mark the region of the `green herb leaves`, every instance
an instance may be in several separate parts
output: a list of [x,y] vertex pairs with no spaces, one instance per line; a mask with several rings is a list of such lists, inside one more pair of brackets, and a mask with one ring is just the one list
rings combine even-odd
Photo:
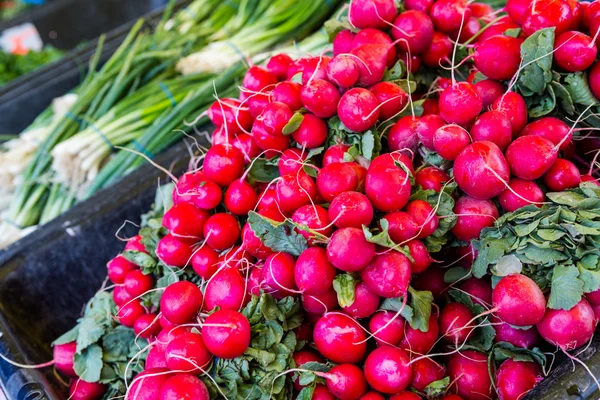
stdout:
[[309,247],[307,241],[302,235],[295,231],[295,225],[289,222],[277,222],[251,211],[248,217],[248,222],[255,235],[260,239],[263,244],[271,249],[275,252],[286,252],[297,257]]

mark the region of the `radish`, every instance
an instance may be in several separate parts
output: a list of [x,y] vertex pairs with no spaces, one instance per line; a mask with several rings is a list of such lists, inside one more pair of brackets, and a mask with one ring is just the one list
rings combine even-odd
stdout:
[[138,268],[136,265],[129,261],[123,256],[119,255],[111,260],[107,263],[108,276],[110,280],[117,285],[124,284],[125,278],[129,272]]
[[305,171],[300,171],[295,174],[289,174],[282,176],[276,185],[277,202],[282,212],[290,214],[299,208],[310,203],[316,198],[317,192],[317,186],[310,176]]
[[376,165],[374,161],[368,169],[365,184],[365,189],[366,195],[377,210],[385,212],[397,211],[403,208],[409,200],[411,188],[410,180],[405,170],[395,165],[389,166],[384,164]]
[[172,206],[164,215],[162,221],[162,225],[167,228],[172,235],[184,241],[196,242],[203,237],[203,229],[206,222],[210,216],[210,212],[198,208],[192,204],[188,203],[183,203]]
[[559,67],[568,72],[578,72],[586,70],[595,62],[597,54],[597,48],[592,42],[591,38],[583,33],[575,31],[568,31],[560,35],[556,38],[555,45],[554,60]]
[[501,364],[497,371],[495,381],[499,398],[505,400],[518,400],[522,398],[543,379],[541,367],[537,363],[530,361],[517,361],[513,359],[508,359]]
[[[327,210],[320,206],[307,205],[297,209],[292,216],[292,221],[299,225],[304,226],[318,233],[326,236],[330,236],[333,230]],[[296,228],[296,231],[306,238],[309,242],[310,245],[313,245],[315,235],[307,231]]]
[[515,178],[510,180],[509,185],[510,190],[508,188],[500,194],[498,198],[501,206],[505,211],[510,212],[514,211],[518,209],[532,204],[540,207],[545,198],[544,192],[541,189],[536,183],[532,181]]
[[242,106],[241,102],[239,100],[231,98],[224,98],[213,103],[207,110],[207,115],[213,124],[218,127],[223,127],[223,132],[231,135],[235,135],[241,133],[250,129],[254,120],[248,108]]
[[364,225],[368,227],[373,219],[374,213],[373,207],[366,196],[357,192],[349,191],[337,195],[330,204],[328,212],[329,218],[337,228],[342,228],[349,227],[360,228]]
[[459,287],[461,291],[467,293],[473,302],[475,304],[479,304],[485,307],[491,305],[492,301],[492,289],[491,284],[488,279],[484,278],[479,279],[475,278],[469,278],[461,283]]
[[379,29],[369,28],[365,28],[358,32],[354,37],[352,45],[353,48],[357,47],[363,44],[380,44],[388,46],[388,51],[387,55],[386,64],[388,68],[392,68],[396,61],[396,49],[390,37]]
[[355,132],[363,132],[373,127],[379,118],[379,102],[373,93],[366,89],[360,88],[353,88],[342,95],[337,107],[337,112],[341,121],[346,127]]
[[453,170],[455,179],[460,189],[464,191],[467,195],[476,199],[486,200],[496,196],[504,191],[508,180],[510,176],[509,166],[502,152],[498,146],[491,142],[485,141],[479,141],[467,146],[458,156],[455,161]]
[[400,316],[396,317],[395,313],[387,311],[378,311],[369,319],[369,330],[373,335],[376,341],[379,346],[388,345],[395,346],[404,338],[405,320]]
[[114,290],[113,291],[113,299],[116,305],[121,306],[128,302],[134,298],[134,296],[132,296],[127,292],[123,286],[116,286]]
[[415,172],[412,158],[402,153],[388,153],[375,157],[377,158],[373,159],[369,167],[375,168],[382,167],[388,168],[392,168],[396,167],[402,169],[404,172],[408,169],[413,176]]
[[498,35],[489,38],[477,44],[476,50],[473,56],[474,63],[477,69],[487,77],[496,80],[509,80],[518,72],[521,62],[520,48],[523,40],[518,38],[514,38],[509,36]]
[[429,166],[421,169],[416,173],[415,179],[415,183],[423,189],[426,190],[433,190],[437,192],[441,192],[446,182],[450,181],[448,174],[439,168],[433,166]]
[[391,46],[390,45],[376,44],[363,44],[352,49],[351,54],[358,58],[357,62],[360,72],[356,86],[367,87],[372,86],[382,80],[385,74],[387,63],[387,55]]
[[328,63],[326,73],[327,71],[327,77],[329,81],[342,88],[348,88],[354,86],[359,79],[360,69],[355,59],[345,54],[338,54]]
[[134,299],[120,307],[119,308],[116,316],[119,322],[123,325],[127,327],[133,327],[137,319],[146,313],[146,312],[139,299]]
[[407,10],[416,10],[421,11],[427,13],[431,7],[434,2],[434,0],[407,0],[403,3]]
[[586,299],[589,303],[591,306],[600,305],[600,288],[596,290],[585,294]]
[[572,16],[572,22],[570,28],[572,30],[583,30],[583,16],[584,8],[583,4],[581,4],[576,0],[566,0],[571,10]]
[[[481,24],[479,19],[472,16],[467,20],[464,23],[461,29],[457,31],[454,31],[449,34],[451,38],[456,39],[460,43],[465,43],[470,40],[481,31]],[[469,6],[469,8],[472,13],[472,7]]]
[[426,271],[434,260],[431,258],[429,253],[425,245],[422,241],[418,240],[410,240],[407,244],[410,254],[413,260],[411,263],[411,274],[421,274]]
[[313,334],[316,347],[320,354],[335,363],[358,363],[365,358],[366,350],[366,336],[361,326],[352,317],[337,313],[328,313],[321,317],[315,325]]
[[239,357],[246,351],[250,344],[251,336],[251,328],[247,318],[242,314],[236,311],[230,310],[218,310],[206,318],[202,326],[201,330],[204,343],[209,351],[217,357],[228,359]]
[[[322,363],[323,359],[318,355],[310,351],[305,350],[301,350],[294,353],[292,356],[294,363],[297,368],[301,368],[305,363],[312,362]],[[299,384],[299,377],[294,380],[294,388],[299,392],[304,386]]]
[[78,377],[74,369],[74,357],[76,353],[77,343],[74,341],[69,343],[55,345],[53,348],[53,357],[55,368],[61,373],[67,376],[72,377]]
[[419,142],[419,138],[417,134],[417,128],[420,117],[406,116],[397,121],[390,130],[388,134],[388,143],[390,151],[397,152],[395,151],[404,152],[411,155],[416,153]]
[[[260,127],[265,134],[278,137],[283,135],[283,129],[293,115],[292,111],[288,105],[277,101],[273,101],[267,105],[259,116],[257,117],[253,126],[253,133],[255,127]],[[272,95],[276,95],[274,91]]]
[[397,10],[393,0],[351,0],[348,12],[349,23],[356,28],[374,28],[383,29],[387,28],[387,23],[391,23],[397,14]]
[[208,311],[212,310],[216,307],[223,309],[234,310],[238,310],[245,305],[248,300],[246,293],[246,283],[240,272],[236,269],[232,268],[225,268],[214,275],[210,280],[205,288],[203,309]]
[[527,136],[522,136],[518,138],[510,144],[506,152],[506,159],[509,163],[512,174],[521,179],[532,180],[540,178],[554,164],[557,159],[558,151],[551,141],[540,136],[531,135]]
[[177,324],[183,324],[189,322],[194,319],[200,310],[203,301],[203,297],[199,288],[190,282],[184,281],[180,281],[172,284],[167,287],[162,294],[160,302],[161,312],[170,323]]
[[279,153],[290,147],[290,140],[289,136],[282,135],[280,136],[273,136],[268,133],[261,123],[254,123],[252,131],[252,135],[259,149],[265,151],[265,155],[268,160],[274,157]]
[[409,391],[403,391],[401,392],[396,394],[390,397],[390,400],[421,400],[422,398],[417,394],[413,392]]
[[355,400],[360,398],[367,390],[367,383],[362,370],[356,366],[351,364],[341,364],[334,367],[327,373],[316,373],[318,375],[326,378],[329,391],[337,398],[341,400]]
[[391,34],[398,43],[398,46],[401,51],[418,55],[424,53],[430,45],[434,34],[434,28],[432,20],[425,12],[414,10],[410,10],[402,13],[395,18]]
[[224,213],[218,213],[211,216],[206,222],[204,226],[204,231],[205,243],[215,250],[224,250],[234,245],[240,237],[241,232],[238,220],[230,214]]
[[596,186],[600,186],[600,182],[597,179],[592,176],[588,174],[583,174],[585,175],[581,175],[581,182],[587,182],[591,183]]
[[448,374],[452,383],[450,391],[455,392],[465,400],[485,400],[493,398],[495,395],[488,370],[488,360],[487,355],[481,353],[473,350],[468,350],[452,355],[448,363]]
[[431,359],[427,358],[421,358],[412,363],[413,377],[411,384],[413,388],[419,391],[424,391],[427,386],[433,382],[443,379],[446,374],[445,368]]
[[447,33],[458,31],[461,27],[463,23],[471,18],[472,12],[464,0],[437,0],[432,6],[429,12],[429,14],[437,30]]
[[253,93],[253,94],[244,100],[248,106],[249,111],[251,116],[255,118],[259,116],[267,105],[271,102],[271,96],[272,92],[271,87],[267,89],[263,89],[262,91]]
[[166,347],[165,354],[168,368],[173,371],[185,371],[194,374],[198,374],[210,363],[212,356],[206,347],[201,335],[193,333],[184,333],[172,339]]
[[496,333],[495,342],[506,342],[520,348],[531,349],[539,344],[541,338],[536,328],[532,327],[527,329],[520,329],[514,328],[510,325],[502,321],[495,316],[491,316],[490,321]]
[[443,33],[435,31],[433,34],[430,45],[421,56],[423,64],[431,68],[439,68],[442,62],[448,60],[453,49],[453,45],[449,37]]
[[128,389],[127,393],[126,400],[160,400],[160,390],[167,380],[174,375],[166,369],[162,368],[156,368],[154,369],[146,369],[135,377]]
[[278,163],[278,168],[281,176],[289,174],[294,174],[299,172],[303,167],[306,162],[306,158],[307,154],[301,150],[296,148],[291,148],[286,150],[282,153]]
[[379,306],[380,300],[379,296],[371,292],[364,282],[359,282],[355,288],[355,299],[352,304],[343,308],[344,311],[351,316],[357,319],[366,318],[374,314],[377,310]]
[[358,177],[352,167],[347,163],[331,163],[321,169],[318,174],[316,181],[318,192],[325,201],[330,202],[338,195],[344,192],[353,191],[357,189],[358,185]]
[[463,398],[459,396],[452,394],[448,394],[440,398],[440,400],[463,400]]
[[226,207],[232,214],[241,216],[246,215],[255,208],[258,201],[258,197],[252,185],[242,180],[235,180],[230,184],[225,193],[224,198],[224,202]]
[[522,136],[533,135],[542,137],[548,140],[560,148],[558,149],[563,150],[571,143],[572,136],[572,132],[568,125],[556,118],[552,117],[545,117],[532,122],[525,126],[525,127],[521,133]]
[[396,116],[402,111],[407,103],[408,97],[407,93],[399,86],[391,82],[379,82],[371,87],[370,90],[377,99],[380,104],[380,119],[387,120]]
[[504,151],[512,141],[512,126],[510,120],[506,115],[499,111],[488,111],[479,116],[471,128],[470,131],[473,141],[489,141],[495,143],[500,149]]
[[424,273],[414,277],[410,284],[416,289],[422,291],[430,291],[436,301],[442,300],[448,287],[444,280],[445,270],[437,267],[432,267],[427,269]]
[[292,112],[298,110],[302,108],[301,93],[302,85],[298,83],[289,81],[279,82],[272,92],[273,100],[273,104],[277,103],[281,103],[286,105]]
[[480,233],[484,228],[492,226],[499,216],[498,210],[492,201],[488,200],[479,200],[466,196],[462,196],[456,202],[453,211],[457,217],[457,221],[451,231],[459,240],[468,241],[479,238]]
[[158,346],[150,347],[145,363],[145,369],[162,368],[167,368],[166,357],[165,359],[164,349]]
[[323,155],[322,166],[324,167],[332,163],[339,162],[344,162],[344,155],[350,148],[350,146],[345,144],[337,144],[328,148]]
[[265,262],[265,265],[263,269],[263,286],[271,292],[275,298],[280,299],[289,296],[293,296],[296,289],[294,273],[296,263],[293,256],[287,253],[279,252],[270,255]]
[[410,357],[405,351],[389,346],[383,346],[372,351],[367,358],[365,362],[364,369],[366,380],[373,389],[385,394],[395,394],[407,388],[412,380],[412,369],[410,363]]
[[161,261],[167,265],[175,267],[183,268],[188,265],[193,254],[193,250],[190,244],[180,240],[169,234],[166,234],[158,243],[156,250],[156,254]]
[[439,100],[440,114],[445,121],[449,123],[454,123],[463,126],[469,125],[481,113],[483,106],[482,100],[478,93],[473,86],[467,82],[459,82],[442,92]]
[[534,325],[541,321],[546,311],[546,300],[541,290],[533,280],[521,274],[515,274],[506,276],[499,280],[492,292],[492,303],[495,309],[495,313],[502,321],[515,326],[529,326]]
[[346,227],[335,231],[331,237],[327,246],[327,256],[330,262],[337,268],[343,271],[350,272],[356,272],[361,270],[369,264],[375,255],[375,245],[367,241],[362,230],[358,228]]
[[583,22],[584,26],[589,28],[594,20],[594,16],[595,18],[600,12],[600,5],[597,1],[593,1],[593,2],[588,3],[584,3],[582,4],[586,6],[583,13]]
[[308,58],[306,63],[302,71],[302,84],[305,84],[315,79],[320,79],[327,80],[327,66],[332,57],[321,55]]
[[194,375],[186,374],[177,374],[166,381],[162,386],[160,390],[160,400],[210,400],[209,391],[201,380]]
[[472,142],[468,132],[463,128],[457,125],[449,124],[451,125],[446,125],[438,129],[435,133],[433,139],[433,145],[436,152],[443,158],[450,161],[455,160],[459,153]]
[[[83,381],[82,379],[75,379],[71,384],[69,390],[69,400],[98,400],[102,398],[105,393],[107,389],[107,385],[100,383],[95,383]],[[140,397],[141,400],[146,400],[144,397]],[[133,400],[132,398],[128,397],[127,400]]]
[[[411,264],[408,258],[399,252],[393,251],[375,256],[369,265],[360,272],[361,279],[372,292],[379,296],[387,298],[394,298],[402,296],[406,296],[411,277]],[[357,251],[355,247],[353,251]]]
[[272,56],[269,60],[266,65],[266,70],[276,77],[279,81],[286,79],[288,70],[293,63],[293,59],[288,55],[284,53],[280,53]]
[[333,52],[334,56],[341,54],[347,54],[352,50],[353,46],[353,42],[355,34],[350,30],[346,29],[339,32],[335,37],[332,43],[333,47]]
[[385,400],[384,396],[378,393],[373,391],[370,391],[368,392],[362,396],[361,396],[359,400]]
[[400,211],[387,214],[383,217],[388,223],[388,232],[391,238],[394,242],[399,244],[404,243],[416,238],[420,230],[420,226],[410,214]]
[[295,265],[294,273],[295,283],[299,290],[306,294],[322,294],[329,290],[332,286],[336,273],[335,267],[331,264],[327,258],[327,253],[325,249],[318,247],[311,247],[304,251],[298,258]]
[[576,305],[569,310],[559,310],[547,309],[545,314],[536,326],[541,336],[550,343],[559,347],[564,351],[572,350],[580,347],[588,343],[593,336],[597,324],[597,320],[593,310],[589,303],[585,299],[581,299]]
[[218,206],[221,201],[222,193],[218,185],[211,180],[207,180],[201,171],[196,173],[187,173],[180,177],[173,193],[173,203],[176,205],[180,203],[191,203],[200,208],[206,210],[211,210]]
[[507,0],[506,5],[506,11],[511,19],[520,25],[523,22],[524,16],[530,4],[531,4],[531,0]]
[[161,330],[161,326],[157,314],[151,314],[145,314],[139,317],[134,323],[133,329],[136,335],[145,339],[149,339],[159,334]]
[[507,92],[495,101],[490,109],[499,111],[505,114],[510,119],[512,127],[513,135],[514,136],[521,132],[526,125],[528,116],[527,113],[527,107],[524,99],[520,94],[513,92]]
[[327,81],[322,79],[314,79],[303,86],[301,93],[301,100],[305,107],[313,114],[320,118],[329,118],[335,115],[337,110],[337,105],[340,100],[340,94],[334,85]]
[[413,200],[406,205],[404,211],[411,216],[420,228],[417,238],[423,239],[433,234],[437,228],[439,223],[439,218],[434,210],[429,203],[423,200]]
[[321,146],[326,142],[328,130],[326,123],[321,119],[310,113],[305,113],[298,129],[292,133],[292,136],[295,141],[302,146],[308,149],[313,149]]
[[254,92],[258,92],[265,88],[265,87],[273,85],[277,83],[277,78],[274,74],[263,68],[258,66],[251,66],[246,73],[242,82],[242,86],[247,89]]
[[439,334],[438,317],[434,313],[430,317],[427,332],[423,332],[408,325],[406,325],[404,337],[397,346],[409,353],[424,354],[429,353],[438,340]]
[[[487,109],[499,98],[504,94],[505,90],[503,85],[499,82],[489,79],[484,79],[472,84],[481,97],[483,105],[483,109]],[[512,123],[511,128],[512,130]]]
[[431,114],[422,117],[418,120],[416,128],[417,134],[421,143],[430,150],[434,150],[434,136],[436,131],[443,126],[446,125],[442,117],[436,114]]
[[242,175],[244,167],[244,161],[243,154],[236,148],[231,145],[222,144],[213,146],[209,149],[204,158],[203,171],[206,177],[221,187],[225,187]]
[[572,22],[572,15],[570,7],[567,2],[560,0],[537,0],[529,4],[523,15],[522,24],[523,32],[527,37],[538,31],[545,28],[554,27],[557,36],[569,30]]
[[[407,68],[410,73],[415,74],[419,71],[421,64],[421,57],[417,55],[405,53],[402,53],[397,57],[404,62]],[[423,105],[425,111],[425,103],[427,103],[427,99]],[[423,115],[426,115],[426,112],[424,111]]]
[[125,246],[124,250],[129,250],[138,251],[142,252],[147,253],[145,246],[141,241],[142,239],[141,235],[136,235],[128,240],[126,245]]
[[312,399],[310,400],[336,400],[335,396],[329,392],[329,391],[326,386],[321,384],[317,384],[313,392]]
[[256,140],[251,136],[247,134],[239,134],[234,138],[232,142],[233,146],[237,149],[242,153],[244,157],[244,161],[246,164],[250,163],[252,159],[256,157],[260,154],[261,150]]
[[581,175],[576,165],[565,159],[557,159],[547,172],[544,174],[543,179],[549,190],[557,192],[578,187],[581,181]]
[[444,307],[442,308],[439,319],[440,332],[444,340],[459,347],[465,343],[472,334],[475,328],[472,324],[474,316],[468,307],[460,303],[449,303]]
[[191,263],[194,270],[200,277],[206,280],[210,279],[218,269],[218,253],[214,250],[208,246],[201,246],[199,249],[195,250],[191,260]]
[[320,316],[337,308],[338,306],[337,294],[333,288],[331,288],[324,293],[317,295],[302,295],[302,305],[305,310],[312,315],[316,315]]
[[591,90],[594,95],[597,99],[600,99],[600,62],[596,62],[593,66],[589,72],[588,81]]

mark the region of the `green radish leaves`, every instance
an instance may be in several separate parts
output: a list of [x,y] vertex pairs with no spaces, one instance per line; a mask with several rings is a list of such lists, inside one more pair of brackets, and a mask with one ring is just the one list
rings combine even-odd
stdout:
[[385,219],[381,219],[379,223],[381,227],[381,231],[375,234],[370,231],[369,228],[363,225],[362,229],[365,237],[367,241],[378,245],[384,247],[388,248],[393,249],[405,255],[411,262],[415,262],[414,261],[407,246],[401,246],[392,241],[391,237],[389,235],[389,222]]
[[[490,325],[488,316],[480,317],[473,323],[471,325],[475,330],[468,340],[466,346],[479,351],[486,352],[490,350],[493,344],[493,340],[496,336],[496,332],[493,327]],[[475,303],[470,295],[462,291],[456,290],[450,290],[448,293],[453,300],[468,307],[471,312],[474,316],[480,315],[486,311],[482,305]]]
[[534,94],[540,95],[544,94],[547,86],[552,80],[552,64],[553,58],[552,53],[554,49],[554,28],[548,28],[537,31],[524,41],[521,48],[522,67],[518,81],[518,86],[521,92],[525,96],[530,96]]
[[423,240],[429,252],[439,252],[448,241],[448,234],[457,221],[453,211],[454,205],[454,200],[452,196],[457,187],[456,183],[450,183],[445,186],[443,191],[438,193],[433,190],[419,190],[412,194],[410,200],[422,200],[428,202],[436,211],[436,215],[440,217],[438,227],[434,233]]
[[562,309],[567,310],[573,307],[580,301],[583,294],[584,282],[579,279],[579,270],[572,266],[556,265],[553,271],[551,285],[552,289],[549,296],[547,306],[552,309]]
[[290,135],[299,129],[300,126],[304,119],[303,113],[295,112],[288,122],[283,128],[282,133],[285,135]]
[[280,176],[278,165],[272,161],[261,158],[258,158],[254,160],[248,173],[248,178],[250,182],[258,182],[267,183],[271,182]]
[[102,355],[103,357],[102,349],[99,345],[94,344],[77,353],[74,355],[74,369],[77,375],[86,382],[97,382],[100,380],[101,372],[103,366]]
[[493,347],[492,355],[494,360],[501,363],[502,362],[509,359],[514,359],[515,361],[530,362],[536,362],[542,366],[546,365],[547,360],[546,356],[540,349],[536,347],[531,350],[517,347],[507,342],[498,342]]
[[328,119],[328,135],[327,144],[330,146],[343,143],[351,146],[351,151],[347,155],[347,161],[357,161],[362,157],[371,160],[379,155],[382,149],[381,136],[379,132],[374,129],[358,133],[352,131],[343,124],[337,116]]
[[428,398],[436,398],[445,395],[447,391],[450,384],[450,377],[446,377],[442,379],[432,382],[425,387],[424,391]]
[[401,297],[397,298],[389,299],[384,300],[380,307],[380,309],[393,312],[395,313],[401,310],[400,314],[409,324],[412,328],[423,332],[427,332],[429,328],[429,322],[431,315],[433,296],[430,291],[418,291],[409,286],[409,297],[407,304],[403,305],[403,300]]
[[355,300],[355,291],[358,281],[355,277],[350,274],[341,274],[336,276],[333,283],[333,287],[337,294],[338,302],[341,308],[347,307],[353,304]]
[[290,222],[277,222],[262,216],[256,212],[250,211],[248,218],[248,222],[253,232],[261,241],[265,245],[275,252],[286,252],[294,256],[298,257],[302,252],[308,248],[307,240],[295,230],[296,226]]

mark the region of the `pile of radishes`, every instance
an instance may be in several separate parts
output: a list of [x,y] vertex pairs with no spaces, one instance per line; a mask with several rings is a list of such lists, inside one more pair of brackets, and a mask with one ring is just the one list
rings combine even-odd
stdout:
[[[174,205],[164,214],[156,248],[149,251],[137,236],[127,243],[125,251],[148,254],[168,271],[184,270],[185,279],[157,289],[157,276],[143,273],[139,266],[121,255],[107,263],[119,322],[150,342],[144,371],[128,383],[127,400],[209,399],[205,383],[214,359],[233,359],[246,353],[253,335],[249,321],[240,311],[253,295],[268,293],[276,299],[292,296],[300,300],[306,316],[297,336],[307,342],[293,357],[296,368],[286,373],[303,398],[357,400],[440,398],[444,400],[520,399],[544,377],[542,366],[532,360],[510,358],[500,364],[469,342],[481,327],[493,327],[493,341],[529,351],[545,342],[566,352],[586,345],[593,336],[600,310],[600,294],[589,295],[570,310],[547,310],[545,295],[532,279],[520,274],[505,276],[493,288],[490,279],[466,278],[450,285],[444,280],[445,268],[458,262],[469,267],[476,255],[469,243],[502,214],[530,205],[543,206],[547,191],[563,191],[597,179],[563,156],[579,128],[552,116],[530,121],[524,96],[512,90],[520,72],[522,40],[541,29],[554,26],[556,37],[554,60],[558,71],[572,72],[587,71],[591,92],[600,99],[600,62],[596,61],[600,18],[600,2],[580,3],[574,0],[508,0],[504,18],[487,5],[456,0],[405,0],[400,13],[393,0],[352,0],[347,11],[350,29],[340,30],[333,41],[333,54],[293,59],[282,53],[274,56],[263,66],[251,66],[243,81],[240,99],[219,99],[207,111],[216,128],[201,167],[178,178],[172,197]],[[435,301],[425,330],[412,327],[404,313],[409,292],[429,291]],[[452,67],[452,74],[435,80],[433,87],[407,92],[413,78],[425,70],[441,72],[440,66]],[[106,385],[75,380],[71,387],[71,399],[100,399]],[[454,68],[456,45],[467,42],[473,44],[471,75],[463,77]],[[74,344],[55,346],[56,368],[73,378]],[[428,240],[444,236],[461,258],[450,258],[447,251],[430,255]],[[452,194],[453,213],[444,216],[440,208],[443,193]],[[160,308],[144,306],[142,297],[160,292]],[[401,60],[410,72],[391,77],[390,72]],[[448,295],[450,289],[467,295],[470,306]],[[396,311],[382,306],[389,298],[400,301]],[[451,219],[451,234],[439,231],[444,219]],[[258,232],[250,220],[266,222],[267,231]],[[307,385],[299,384],[306,373],[316,375]],[[428,201],[413,196],[426,189]],[[366,135],[374,137],[372,146],[361,139]],[[315,369],[315,363],[328,364],[325,370]]]

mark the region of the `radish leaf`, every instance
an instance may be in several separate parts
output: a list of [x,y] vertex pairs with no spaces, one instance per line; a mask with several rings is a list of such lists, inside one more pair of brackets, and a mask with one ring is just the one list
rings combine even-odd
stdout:
[[288,221],[284,222],[277,222],[262,216],[255,212],[251,211],[248,218],[248,222],[253,232],[261,241],[265,245],[275,252],[286,252],[294,256],[298,257],[302,252],[308,248],[307,240],[303,236],[296,232],[294,225]]
[[355,300],[355,292],[356,286],[358,282],[352,275],[348,274],[341,274],[336,276],[333,282],[333,287],[337,294],[338,302],[341,308],[347,307],[353,304]]

